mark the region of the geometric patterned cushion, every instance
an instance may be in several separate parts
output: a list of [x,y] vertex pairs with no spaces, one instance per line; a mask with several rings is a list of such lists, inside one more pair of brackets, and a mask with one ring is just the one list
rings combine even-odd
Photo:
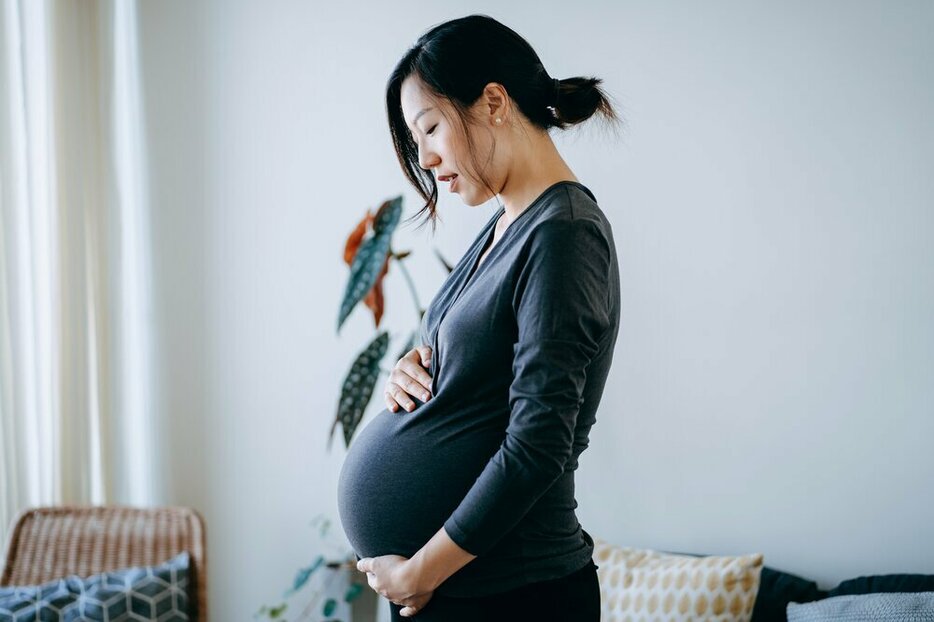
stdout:
[[110,622],[141,621],[176,622],[189,620],[189,555],[187,550],[158,566],[120,569],[83,578],[73,575],[35,586],[20,586],[0,587],[0,622],[91,621]]
[[913,622],[934,622],[934,592],[923,592],[919,593],[885,593],[837,596],[806,604],[788,603],[787,616],[789,622],[829,622],[833,621],[860,622],[900,622],[909,620]]
[[597,564],[601,596],[601,621],[606,622],[651,622],[655,620],[666,622],[696,621],[727,622],[749,622],[757,595],[764,557],[761,553],[739,556],[718,556],[696,557],[615,546],[595,537],[593,560]]

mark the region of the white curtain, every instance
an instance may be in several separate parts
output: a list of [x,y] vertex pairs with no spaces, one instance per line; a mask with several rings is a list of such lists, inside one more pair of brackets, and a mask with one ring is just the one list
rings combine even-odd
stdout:
[[0,367],[0,541],[5,542],[12,519],[19,510],[41,504],[152,504],[157,481],[152,463],[155,446],[152,405],[150,279],[144,155],[135,3],[128,1],[0,0]]

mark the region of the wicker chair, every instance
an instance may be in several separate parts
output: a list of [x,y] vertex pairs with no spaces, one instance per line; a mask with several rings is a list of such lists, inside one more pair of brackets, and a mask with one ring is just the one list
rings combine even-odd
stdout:
[[45,507],[29,509],[17,515],[7,548],[6,561],[0,579],[0,586],[39,584],[74,573],[82,577],[132,566],[150,566],[159,564],[187,549],[190,555],[192,570],[191,582],[196,609],[193,619],[205,622],[207,618],[205,531],[203,518],[193,509],[181,507],[141,508],[105,506],[101,507]]

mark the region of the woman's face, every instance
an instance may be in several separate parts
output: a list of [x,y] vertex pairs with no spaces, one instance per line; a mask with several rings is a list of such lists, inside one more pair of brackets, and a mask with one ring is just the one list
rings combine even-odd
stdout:
[[[471,159],[462,130],[457,123],[456,110],[445,100],[438,101],[427,96],[420,81],[413,75],[404,80],[401,87],[401,103],[404,119],[418,148],[419,165],[424,169],[432,171],[442,192],[445,186],[457,193],[465,204],[472,206],[483,204],[494,195],[486,188],[471,165]],[[491,132],[474,132],[474,142],[481,162],[487,159],[492,143]],[[495,159],[487,165],[489,172],[498,170]],[[455,181],[447,181],[451,175],[457,175]],[[493,175],[489,175],[491,183],[497,183]],[[478,111],[482,109],[482,98],[478,103]]]

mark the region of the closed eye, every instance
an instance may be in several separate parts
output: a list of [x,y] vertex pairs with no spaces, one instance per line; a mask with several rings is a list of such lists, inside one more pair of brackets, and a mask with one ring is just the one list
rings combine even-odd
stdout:
[[434,130],[435,129],[437,128],[437,124],[434,126],[426,132],[429,135],[431,135]]

